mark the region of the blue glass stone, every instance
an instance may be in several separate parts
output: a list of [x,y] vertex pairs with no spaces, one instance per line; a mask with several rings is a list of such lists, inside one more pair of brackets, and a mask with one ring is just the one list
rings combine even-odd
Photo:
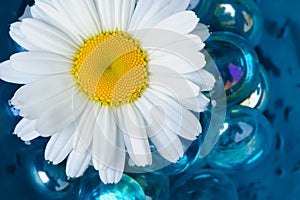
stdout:
[[237,200],[238,198],[236,189],[234,185],[230,179],[226,176],[220,172],[215,170],[202,169],[195,173],[191,174],[187,174],[179,178],[174,184],[171,189],[170,199],[183,200],[220,200],[218,199],[227,200]]
[[31,182],[36,189],[44,195],[46,195],[51,199],[73,199],[77,196],[78,192],[78,188],[76,180],[71,180],[66,177],[65,170],[65,163],[57,165],[53,165],[44,160],[44,152],[43,145],[37,144],[31,144],[26,150],[28,153],[26,160],[28,173]]
[[146,199],[145,194],[139,183],[132,178],[124,174],[122,178],[119,183],[115,184],[105,184],[100,181],[99,176],[97,172],[90,168],[83,176],[80,181],[80,187],[79,194],[77,199],[100,200],[137,200]]
[[245,39],[233,33],[225,32],[214,32],[211,36],[206,43],[206,50],[215,62],[220,72],[222,77],[227,98],[227,103],[232,104],[239,103],[246,98],[256,89],[258,80],[259,70],[259,63],[257,55],[253,48],[249,44]]
[[250,41],[251,46],[254,46],[258,44],[262,35],[264,29],[263,22],[263,17],[259,9],[256,4],[253,0],[200,0],[200,2],[196,8],[194,9],[200,19],[202,23],[209,25],[212,32],[219,31],[226,31],[235,33],[242,36],[246,39]]
[[144,191],[147,198],[147,199],[160,200],[164,200],[169,199],[170,189],[169,183],[169,179],[168,177],[164,175],[160,175],[151,173],[146,173],[142,174],[131,174],[130,176],[132,177],[140,184]]
[[214,168],[221,169],[232,173],[235,170],[244,170],[252,168],[262,161],[268,153],[272,144],[273,138],[272,126],[269,123],[259,110],[241,106],[233,106],[235,107],[229,108],[223,128],[220,133],[220,137],[214,148],[206,158],[209,165]]
[[270,100],[271,94],[271,84],[270,80],[269,75],[264,66],[260,65],[259,70],[260,74],[259,75],[259,79],[257,87],[255,91],[246,99],[241,102],[241,105],[246,106],[253,108],[259,109],[262,113],[266,108]]

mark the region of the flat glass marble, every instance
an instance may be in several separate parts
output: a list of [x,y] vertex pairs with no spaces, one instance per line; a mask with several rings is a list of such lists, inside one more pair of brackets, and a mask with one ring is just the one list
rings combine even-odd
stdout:
[[241,106],[235,106],[228,109],[226,120],[220,134],[220,138],[212,151],[206,158],[208,163],[211,167],[224,170],[234,174],[234,171],[243,170],[252,168],[262,161],[268,153],[272,144],[273,138],[272,126],[269,123],[259,110]]
[[220,172],[214,170],[202,169],[196,173],[190,174],[186,174],[179,178],[174,184],[171,191],[171,195],[170,199],[183,200],[237,200],[238,198],[236,189],[234,185],[229,178]]
[[205,49],[212,58],[216,64],[221,74],[223,80],[224,86],[224,90],[226,91],[227,103],[232,104],[239,103],[250,95],[256,89],[258,80],[259,70],[259,63],[257,55],[253,48],[249,44],[245,39],[233,33],[227,32],[216,32],[211,35],[211,37],[207,40]]
[[227,31],[235,33],[240,35],[250,41],[251,46],[254,46],[258,44],[262,35],[264,27],[263,26],[263,18],[261,13],[256,4],[253,0],[200,0],[200,2],[196,8],[194,9],[200,19],[202,23],[209,25],[212,32],[219,31]]

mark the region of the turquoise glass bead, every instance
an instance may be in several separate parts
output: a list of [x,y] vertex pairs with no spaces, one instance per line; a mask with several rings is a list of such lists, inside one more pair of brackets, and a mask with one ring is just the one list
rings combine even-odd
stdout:
[[169,199],[170,190],[169,177],[161,174],[146,173],[142,173],[144,174],[130,174],[131,178],[132,177],[140,184],[144,191],[147,198],[147,199],[158,200],[165,200]]
[[273,142],[273,131],[271,126],[269,123],[259,110],[241,106],[235,106],[228,109],[227,116],[220,134],[220,138],[214,148],[206,158],[208,163],[211,167],[224,170],[230,172],[249,169],[252,168],[262,161],[268,153]]
[[[33,188],[37,189],[39,196],[46,196],[48,197],[43,199],[76,199],[78,192],[78,183],[76,180],[72,180],[67,177],[65,173],[65,162],[58,165],[53,165],[44,160],[44,145],[40,145],[45,141],[37,139],[39,140],[27,147],[21,158],[25,160],[24,164],[24,168],[27,174],[25,174],[28,184],[31,184]],[[42,198],[38,197],[36,198]]]
[[226,92],[227,102],[228,104],[232,104],[239,103],[246,98],[256,89],[258,80],[259,72],[259,63],[257,55],[253,48],[249,44],[245,39],[233,33],[227,32],[214,32],[211,36],[206,43],[206,51],[212,58],[216,64],[221,74],[224,84],[224,88]]
[[196,173],[190,174],[186,174],[179,178],[173,185],[171,190],[170,199],[183,200],[216,200],[220,199],[225,200],[238,200],[236,188],[229,178],[220,172],[215,170],[203,169]]
[[99,200],[137,200],[146,199],[144,192],[139,183],[132,178],[124,174],[122,178],[119,183],[115,184],[105,184],[100,181],[99,175],[94,169],[89,169],[81,179],[80,182],[80,186],[78,199]]
[[201,22],[210,26],[210,31],[214,32],[217,31],[226,31],[235,33],[241,36],[250,41],[250,45],[254,46],[258,44],[262,35],[264,29],[263,22],[263,18],[262,14],[256,4],[253,0],[200,0],[200,2],[196,8],[194,9],[201,21]]

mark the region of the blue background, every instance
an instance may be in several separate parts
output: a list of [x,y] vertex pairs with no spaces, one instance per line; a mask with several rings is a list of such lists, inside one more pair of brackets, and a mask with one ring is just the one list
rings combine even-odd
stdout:
[[[245,172],[236,172],[231,176],[238,191],[239,195],[239,199],[260,199],[265,200],[269,199],[273,200],[286,199],[300,199],[300,104],[300,21],[300,2],[296,0],[261,0],[257,2],[264,16],[265,24],[264,33],[261,41],[259,45],[256,49],[261,62],[267,69],[270,75],[272,84],[271,101],[265,114],[273,126],[275,138],[273,146],[270,153],[264,161],[252,170]],[[29,146],[25,145],[21,140],[12,134],[15,125],[19,119],[9,107],[7,102],[12,96],[18,86],[0,81],[0,199],[58,199],[60,198],[43,192],[30,177],[30,167],[28,167],[32,153],[42,153],[35,150],[43,148],[46,141],[42,139],[33,142],[33,145]],[[7,60],[12,53],[16,52],[16,46],[8,36],[9,24],[17,20],[22,13],[26,5],[32,3],[31,1],[12,0],[0,3],[0,61]]]

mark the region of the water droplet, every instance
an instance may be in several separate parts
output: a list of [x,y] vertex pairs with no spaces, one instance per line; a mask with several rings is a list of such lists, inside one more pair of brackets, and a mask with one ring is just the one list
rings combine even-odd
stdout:
[[212,32],[219,31],[226,31],[235,33],[242,36],[251,42],[251,45],[254,46],[258,44],[262,35],[264,29],[263,24],[263,17],[259,9],[254,1],[244,0],[212,0],[208,1],[202,0],[195,9],[194,9],[200,19],[202,23],[209,25]]
[[258,71],[259,62],[256,53],[252,47],[248,43],[245,39],[235,34],[227,32],[217,32],[213,33],[206,43],[206,48],[205,48],[208,53],[214,60],[221,74],[224,84],[224,88],[226,91],[227,100],[228,104],[233,104],[238,103],[250,96],[251,93],[257,88],[258,76],[259,75]]
[[200,170],[196,173],[191,174],[187,174],[181,177],[176,181],[172,187],[171,192],[171,199],[182,200],[195,200],[193,199],[202,200],[212,199],[233,200],[238,200],[237,192],[235,187],[229,178],[220,172],[213,170],[204,169]]
[[258,110],[247,107],[240,106],[236,106],[229,109],[224,124],[224,128],[220,133],[220,137],[215,147],[207,157],[208,164],[214,168],[218,168],[230,171],[238,169],[249,169],[258,164],[269,152],[273,139],[272,129],[269,123],[263,115]]

